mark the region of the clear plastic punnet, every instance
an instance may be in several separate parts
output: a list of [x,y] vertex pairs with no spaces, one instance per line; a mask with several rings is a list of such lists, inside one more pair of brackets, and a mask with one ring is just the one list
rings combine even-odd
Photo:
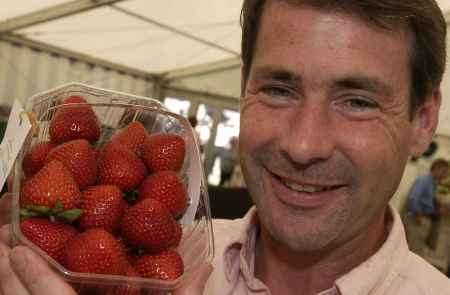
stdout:
[[[35,95],[28,100],[25,108],[30,117],[35,128],[29,135],[24,144],[14,167],[12,218],[13,236],[15,244],[27,245],[48,261],[50,266],[80,293],[97,294],[166,294],[178,288],[190,278],[203,263],[212,261],[214,252],[212,227],[209,201],[198,142],[194,130],[185,118],[169,111],[157,100],[99,88],[77,83],[70,83],[48,91]],[[87,231],[95,229],[97,225],[83,226],[80,220],[87,211],[76,211],[82,216],[68,221],[59,219],[64,211],[74,211],[57,197],[55,203],[33,204],[33,198],[40,200],[39,194],[58,194],[58,190],[43,180],[51,172],[42,172],[51,162],[62,162],[65,168],[84,179],[87,174],[71,164],[74,159],[61,158],[61,153],[50,156],[53,150],[70,141],[88,141],[95,156],[96,173],[95,180],[82,184],[74,177],[80,193],[76,196],[84,196],[83,192],[95,186],[106,185],[115,185],[119,187],[126,204],[113,230],[107,230],[120,244],[125,255],[127,267],[137,265],[140,258],[147,255],[157,255],[165,251],[175,251],[181,258],[183,267],[181,272],[174,276],[170,264],[168,270],[161,266],[162,274],[158,273],[161,261],[156,261],[149,271],[146,263],[140,263],[141,268],[131,274],[125,270],[111,274],[71,271],[68,266],[68,245],[63,246],[60,261],[52,256],[24,233],[22,222],[30,218],[48,220],[52,222],[70,224],[78,232],[65,243],[74,244],[75,239]],[[125,235],[124,218],[135,206],[154,195],[147,196],[143,199],[141,193],[144,179],[165,169],[149,165],[150,157],[170,162],[172,154],[146,156],[152,152],[145,151],[151,145],[146,145],[150,136],[161,135],[175,135],[184,142],[184,156],[179,166],[171,172],[178,177],[185,193],[185,205],[178,206],[176,214],[169,210],[178,230],[179,235],[163,245],[157,240],[177,232],[166,228],[157,229],[157,226],[167,227],[167,223],[156,221],[157,225],[150,225],[149,238],[159,246],[149,246],[133,242],[129,234]],[[113,167],[112,172],[99,172],[106,167],[107,155],[117,153],[109,145],[134,122],[139,122],[145,129],[145,142],[133,154],[144,163],[146,176],[131,186],[110,183],[110,175],[120,170],[111,164],[108,169]],[[80,120],[70,126],[70,117],[83,118],[83,109],[95,114],[99,130],[97,136],[86,138],[68,137],[56,139],[55,133],[61,131],[54,121],[64,112],[71,114],[60,125],[69,125],[69,132],[78,131]],[[53,145],[43,157],[36,156],[39,167],[31,172],[26,158],[38,143],[49,142]],[[156,195],[170,185],[165,184],[158,187],[159,183],[148,189]],[[84,204],[81,200],[75,200],[74,208],[79,209]],[[154,271],[156,275],[144,275],[140,272],[142,268],[150,273]],[[124,178],[135,173],[134,169],[125,173]],[[169,147],[159,148],[164,154]],[[59,184],[56,176],[50,175],[55,178],[55,186]],[[148,214],[152,214],[151,210],[144,211]],[[31,181],[35,177],[40,179]],[[61,161],[51,160],[56,158]]]

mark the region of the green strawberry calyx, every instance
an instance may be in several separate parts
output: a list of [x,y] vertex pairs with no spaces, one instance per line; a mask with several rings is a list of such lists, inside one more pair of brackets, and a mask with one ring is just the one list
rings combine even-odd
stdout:
[[20,215],[22,219],[33,217],[48,217],[52,221],[58,220],[67,223],[71,223],[78,219],[82,214],[83,210],[77,208],[66,210],[64,210],[63,204],[58,200],[55,204],[53,208],[47,206],[35,205],[28,205],[20,209]]

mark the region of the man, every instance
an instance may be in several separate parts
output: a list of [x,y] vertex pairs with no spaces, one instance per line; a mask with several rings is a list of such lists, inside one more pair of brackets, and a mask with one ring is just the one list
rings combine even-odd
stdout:
[[405,224],[408,242],[410,249],[419,255],[424,255],[424,251],[426,248],[426,243],[429,236],[432,224],[432,220],[441,215],[442,207],[436,206],[437,202],[435,196],[436,186],[444,180],[448,174],[449,163],[443,159],[438,159],[432,162],[429,173],[418,177],[414,182],[409,193],[407,201],[407,215],[405,218]]
[[428,145],[436,128],[441,97],[439,87],[445,65],[445,21],[434,0],[346,0],[245,0],[243,12],[243,50],[241,120],[239,144],[241,164],[248,188],[256,206],[242,220],[218,221],[214,224],[216,247],[213,269],[203,294],[358,294],[450,294],[450,284],[444,276],[409,251],[399,216],[388,204],[399,183],[408,158],[412,155],[420,155]]
[[215,225],[217,247],[213,273],[207,284],[209,294],[450,294],[450,284],[445,277],[408,250],[399,215],[387,205],[398,185],[409,156],[421,154],[428,146],[436,126],[440,102],[439,84],[444,65],[445,22],[434,1],[317,1],[267,1],[244,1],[243,65],[240,137],[241,164],[248,188],[257,208],[242,220]]

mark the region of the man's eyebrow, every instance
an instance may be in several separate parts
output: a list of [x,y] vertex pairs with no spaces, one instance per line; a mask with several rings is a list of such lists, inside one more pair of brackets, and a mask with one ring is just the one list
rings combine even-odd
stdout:
[[253,72],[253,76],[258,79],[268,79],[280,81],[291,82],[299,83],[302,80],[300,75],[298,75],[290,71],[276,67],[270,66],[265,66],[261,67],[255,67],[254,71]]
[[392,95],[393,91],[392,87],[379,79],[375,77],[372,77],[356,75],[354,76],[350,76],[338,79],[334,83],[334,88],[341,89],[354,89],[367,91],[371,92],[385,96],[389,96]]

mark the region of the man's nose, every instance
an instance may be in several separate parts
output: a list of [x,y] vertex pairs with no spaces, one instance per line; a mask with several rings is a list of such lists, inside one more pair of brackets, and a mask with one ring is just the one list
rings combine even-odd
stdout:
[[292,162],[302,165],[308,165],[318,161],[325,160],[332,156],[335,147],[336,129],[331,119],[329,109],[325,103],[312,103],[308,102],[303,104],[292,111],[289,117],[284,119],[288,120],[287,129],[283,133],[280,144],[282,152]]

